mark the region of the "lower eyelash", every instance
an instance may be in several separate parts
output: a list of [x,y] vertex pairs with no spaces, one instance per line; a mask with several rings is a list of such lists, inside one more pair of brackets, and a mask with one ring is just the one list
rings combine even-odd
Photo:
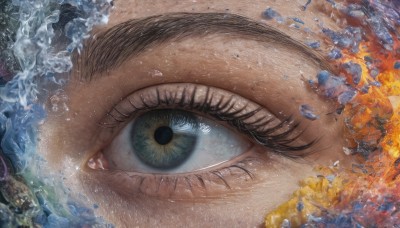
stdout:
[[220,121],[227,123],[259,144],[275,152],[291,158],[295,158],[304,156],[308,154],[306,150],[315,144],[317,140],[312,141],[301,145],[295,145],[297,140],[304,131],[298,132],[299,123],[293,121],[291,117],[287,118],[283,121],[271,115],[272,114],[260,106],[251,102],[244,98],[226,91],[212,87],[200,85],[184,83],[177,83],[151,87],[140,90],[125,98],[121,105],[117,105],[107,114],[108,118],[99,124],[106,128],[115,128],[143,112],[155,109],[170,108],[176,108],[203,113]]
[[[218,185],[220,190],[223,192],[234,189],[236,185],[240,186],[242,185],[235,182],[241,177],[244,181],[254,180],[255,176],[250,170],[246,168],[247,163],[256,162],[256,157],[248,157],[230,166],[221,168],[216,170],[205,171],[201,173],[188,174],[182,175],[168,175],[146,174],[148,175],[139,174],[125,173],[130,180],[124,183],[136,183],[129,188],[120,188],[130,192],[124,192],[123,194],[130,195],[143,194],[148,196],[164,198],[166,197],[179,200],[187,198],[189,199],[205,197],[210,197],[220,194],[215,192],[215,186]],[[114,180],[122,181],[127,179],[115,176]],[[233,178],[235,179],[234,183],[229,182],[229,178]],[[121,170],[114,173],[121,175]],[[186,194],[182,194],[182,192],[186,192]]]

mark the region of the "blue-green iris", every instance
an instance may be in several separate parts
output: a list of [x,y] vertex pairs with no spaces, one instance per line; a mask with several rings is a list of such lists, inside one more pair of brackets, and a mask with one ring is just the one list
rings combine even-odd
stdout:
[[153,168],[162,169],[172,169],[178,167],[188,159],[192,153],[196,145],[197,140],[198,122],[196,116],[189,112],[178,110],[163,109],[150,111],[138,117],[133,124],[130,134],[133,150],[137,157],[144,163]]

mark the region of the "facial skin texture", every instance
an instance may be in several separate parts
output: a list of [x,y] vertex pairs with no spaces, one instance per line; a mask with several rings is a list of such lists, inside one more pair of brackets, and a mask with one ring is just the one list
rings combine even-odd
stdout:
[[[338,160],[344,165],[351,160],[343,154],[343,122],[340,116],[332,114],[335,110],[332,103],[319,97],[307,87],[306,80],[313,79],[322,68],[312,58],[290,45],[274,42],[262,42],[239,34],[234,36],[210,32],[206,35],[169,41],[159,45],[146,48],[141,54],[129,57],[117,66],[104,72],[94,72],[91,81],[80,79],[88,64],[84,58],[89,56],[78,57],[68,85],[64,90],[69,98],[67,105],[70,110],[60,115],[49,112],[49,117],[42,127],[38,149],[49,162],[49,173],[64,173],[65,183],[75,195],[84,195],[89,205],[98,204],[97,214],[118,227],[186,226],[190,227],[202,224],[209,226],[260,226],[266,213],[285,201],[298,186],[298,181],[315,174],[311,169],[316,165],[329,165]],[[253,180],[238,174],[226,178],[232,189],[227,189],[223,182],[217,178],[210,181],[207,193],[190,191],[184,182],[178,182],[178,193],[159,194],[147,189],[133,190],[135,179],[130,179],[125,172],[95,171],[88,168],[87,163],[90,158],[106,147],[129,121],[111,132],[100,125],[112,108],[135,91],[157,85],[167,85],[173,83],[191,83],[214,87],[234,93],[262,107],[281,120],[290,116],[301,123],[299,129],[305,131],[298,140],[299,144],[320,139],[308,152],[314,152],[304,158],[290,159],[275,153],[243,136],[254,145],[249,152],[255,156],[248,168],[253,175]],[[300,8],[306,1],[174,1],[120,0],[115,2],[108,24],[95,30],[95,39],[101,39],[102,33],[125,21],[170,13],[226,13],[237,14],[259,23],[268,25],[302,42],[306,41],[323,40],[317,33],[321,30],[313,19],[317,17],[327,28],[337,29],[335,22],[319,10],[316,4],[312,4],[305,13]],[[273,20],[267,21],[261,19],[261,12],[268,7],[275,9],[283,16],[301,18],[314,33],[306,33]],[[315,121],[310,121],[301,116],[298,107],[303,104],[308,104],[320,118]],[[322,57],[327,53],[329,45],[323,44],[319,52]]]

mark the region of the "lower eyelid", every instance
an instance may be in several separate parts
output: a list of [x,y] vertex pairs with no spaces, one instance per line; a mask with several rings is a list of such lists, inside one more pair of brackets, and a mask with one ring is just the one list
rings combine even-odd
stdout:
[[221,194],[234,194],[238,193],[242,194],[246,192],[246,188],[250,189],[258,182],[262,182],[258,178],[257,172],[265,165],[265,154],[260,154],[256,152],[256,148],[253,149],[229,164],[224,164],[219,168],[215,168],[187,174],[173,175],[146,174],[121,171],[91,171],[94,172],[102,172],[101,176],[108,186],[112,186],[116,192],[126,197],[140,197],[140,195],[157,198],[179,200],[188,200],[208,198],[221,197]]

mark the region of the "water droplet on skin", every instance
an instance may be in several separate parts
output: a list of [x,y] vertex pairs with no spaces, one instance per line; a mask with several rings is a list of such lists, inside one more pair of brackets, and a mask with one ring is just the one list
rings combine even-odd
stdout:
[[55,113],[61,114],[65,112],[69,111],[69,108],[66,103],[67,103],[69,99],[68,97],[63,90],[57,90],[55,93],[55,94],[50,97],[51,111]]
[[153,77],[163,77],[163,73],[160,71],[155,69],[151,71],[149,71],[149,75]]

